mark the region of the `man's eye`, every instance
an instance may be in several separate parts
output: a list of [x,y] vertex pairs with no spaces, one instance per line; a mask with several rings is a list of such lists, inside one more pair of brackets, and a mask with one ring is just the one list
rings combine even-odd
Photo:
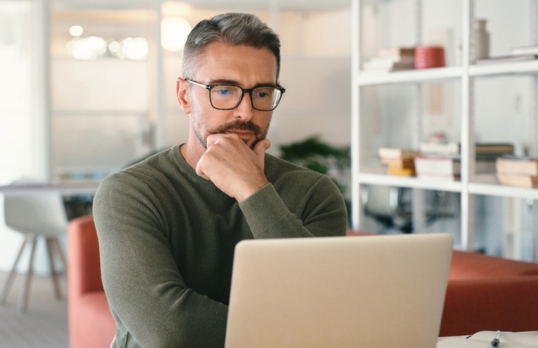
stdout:
[[254,91],[254,96],[258,98],[266,98],[270,96],[271,94],[271,90],[269,89],[258,89]]
[[220,96],[230,96],[234,94],[235,90],[233,87],[218,87],[220,88],[215,88],[214,92],[218,94]]

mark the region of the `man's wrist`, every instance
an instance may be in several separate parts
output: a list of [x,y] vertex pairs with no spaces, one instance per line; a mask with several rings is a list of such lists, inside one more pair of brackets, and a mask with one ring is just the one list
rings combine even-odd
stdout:
[[242,202],[247,199],[253,195],[266,185],[269,183],[266,179],[265,181],[261,181],[258,183],[247,186],[237,194],[235,198],[238,202]]

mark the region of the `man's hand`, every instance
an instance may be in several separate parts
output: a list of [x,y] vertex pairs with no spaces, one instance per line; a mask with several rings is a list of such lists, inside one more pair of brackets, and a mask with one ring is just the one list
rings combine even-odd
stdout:
[[233,134],[212,134],[207,137],[207,149],[198,162],[196,168],[196,173],[200,176],[213,182],[218,188],[231,197],[235,198],[239,202],[249,197],[266,184],[269,183],[264,173],[264,161],[265,151],[270,147],[270,142],[267,138],[258,142],[253,149],[250,149],[241,138]]

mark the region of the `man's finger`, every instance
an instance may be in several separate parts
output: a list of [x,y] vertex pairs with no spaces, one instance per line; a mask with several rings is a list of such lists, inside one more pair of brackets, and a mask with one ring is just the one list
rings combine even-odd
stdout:
[[207,177],[203,171],[202,166],[201,168],[202,161],[199,161],[195,169],[197,175],[207,180],[210,180],[209,177]]
[[215,143],[216,143],[218,139],[220,139],[222,135],[220,134],[210,134],[206,139],[207,147],[209,147]]
[[263,162],[264,154],[265,156],[265,151],[269,148],[271,144],[270,140],[266,139],[263,139],[258,142],[253,149],[253,150],[257,157],[261,159]]

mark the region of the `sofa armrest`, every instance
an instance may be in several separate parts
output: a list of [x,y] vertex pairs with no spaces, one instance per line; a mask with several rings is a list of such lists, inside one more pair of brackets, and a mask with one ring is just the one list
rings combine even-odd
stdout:
[[457,280],[449,281],[445,300],[440,332],[440,336],[469,335],[482,330],[525,331],[538,330],[538,276],[520,276],[514,277],[481,279],[469,280]]
[[68,289],[70,296],[80,296],[86,293],[96,291],[103,291],[103,286],[101,278],[99,251],[98,240],[93,218],[89,216],[72,219],[68,229],[69,256],[68,269]]

